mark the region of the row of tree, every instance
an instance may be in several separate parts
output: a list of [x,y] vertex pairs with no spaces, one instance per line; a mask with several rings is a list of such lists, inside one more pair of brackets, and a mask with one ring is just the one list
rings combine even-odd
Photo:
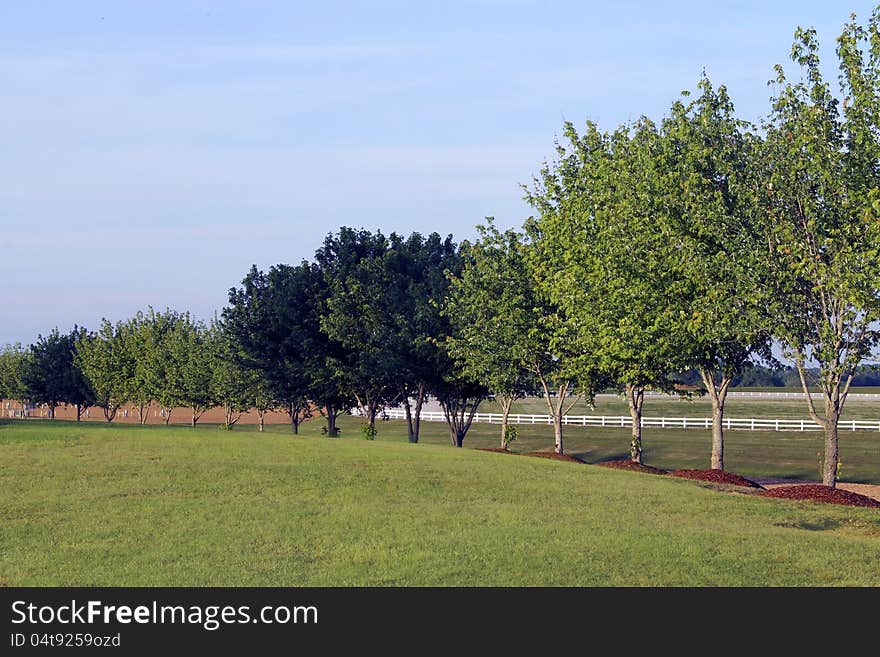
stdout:
[[[38,353],[65,343],[65,361],[81,372],[94,402],[110,420],[121,402],[136,404],[143,420],[149,404],[191,406],[194,424],[201,409],[219,402],[227,408],[227,425],[242,408],[286,408],[295,432],[300,419],[316,408],[326,417],[328,435],[337,435],[336,416],[354,405],[365,418],[364,435],[374,437],[376,416],[387,405],[404,405],[410,441],[419,441],[419,410],[430,395],[442,405],[454,444],[460,447],[480,401],[492,393],[507,415],[515,398],[540,392],[553,419],[556,451],[563,452],[563,417],[579,399],[591,400],[596,391],[613,385],[626,397],[632,417],[631,459],[642,462],[641,413],[646,389],[674,391],[678,372],[697,371],[714,410],[710,467],[724,469],[723,415],[729,386],[756,360],[771,360],[769,346],[775,339],[795,366],[812,418],[825,429],[824,484],[835,486],[838,460],[838,423],[855,373],[880,337],[880,35],[877,11],[864,26],[850,21],[838,40],[841,101],[821,75],[815,32],[799,29],[791,56],[803,74],[792,83],[778,66],[771,112],[759,128],[740,119],[725,89],[702,77],[695,98],[685,93],[659,123],[643,118],[607,132],[590,122],[582,133],[567,123],[554,161],[545,164],[525,193],[535,212],[520,231],[500,231],[489,218],[476,241],[457,244],[436,234],[403,236],[343,228],[327,237],[312,261],[251,271],[229,294],[229,304],[208,327],[175,312],[143,314],[92,333],[52,334],[28,350],[8,350],[5,359],[39,361]],[[61,399],[88,404],[79,392],[66,398],[40,391],[32,396],[51,405]],[[811,384],[820,390],[821,408],[809,393]]]

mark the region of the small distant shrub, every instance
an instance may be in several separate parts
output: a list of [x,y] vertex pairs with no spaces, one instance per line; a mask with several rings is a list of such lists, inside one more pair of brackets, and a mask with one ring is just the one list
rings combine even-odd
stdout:
[[510,446],[510,444],[516,441],[518,437],[517,429],[515,425],[508,425],[505,430],[504,439],[505,437],[505,445]]
[[369,423],[365,423],[360,426],[363,437],[367,440],[375,440],[377,433],[375,426],[371,426]]

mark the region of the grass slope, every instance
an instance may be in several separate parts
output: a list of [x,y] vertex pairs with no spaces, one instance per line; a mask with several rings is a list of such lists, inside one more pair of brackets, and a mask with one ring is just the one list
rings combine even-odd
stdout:
[[354,424],[340,440],[319,437],[319,422],[308,423],[308,436],[202,429],[8,422],[0,427],[0,580],[11,585],[880,585],[880,515],[877,511],[774,500],[711,491],[698,483],[539,459],[521,458],[431,444],[409,445],[392,438],[369,443],[355,438]]

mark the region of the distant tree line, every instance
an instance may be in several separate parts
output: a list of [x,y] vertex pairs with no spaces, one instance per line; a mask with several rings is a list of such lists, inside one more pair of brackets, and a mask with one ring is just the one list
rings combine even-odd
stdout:
[[[208,406],[223,405],[230,428],[245,409],[285,408],[295,433],[302,418],[320,412],[328,435],[337,436],[336,417],[354,406],[364,418],[363,435],[375,438],[377,418],[385,406],[404,406],[409,440],[419,441],[419,413],[429,396],[441,404],[453,444],[461,446],[480,401],[492,393],[503,411],[502,444],[507,442],[506,419],[513,402],[524,395],[541,394],[553,419],[555,451],[564,452],[563,419],[575,403],[611,386],[627,399],[632,419],[630,458],[643,461],[641,418],[646,390],[681,394],[689,372],[712,402],[711,468],[724,469],[723,416],[731,386],[797,384],[804,390],[808,413],[825,431],[823,483],[835,486],[838,467],[838,424],[851,386],[877,380],[876,372],[860,369],[880,340],[880,15],[876,10],[864,26],[851,19],[837,41],[840,93],[835,95],[821,73],[815,31],[798,29],[791,55],[800,75],[793,80],[777,65],[770,111],[759,127],[740,119],[726,90],[702,76],[695,94],[684,93],[658,123],[643,117],[608,131],[589,121],[582,130],[566,122],[553,160],[545,163],[523,193],[534,211],[520,230],[501,231],[489,217],[474,242],[453,243],[452,237],[389,234],[344,228],[327,236],[312,261],[252,270],[229,294],[229,304],[208,326],[174,311],[140,313],[126,321],[63,335],[56,331],[27,348],[7,347],[0,362],[0,378],[5,396],[30,398],[53,407],[62,402],[100,407],[109,422],[122,403],[134,403],[143,422],[151,405],[191,408],[193,425]],[[769,350],[775,341],[793,367],[781,369]]]

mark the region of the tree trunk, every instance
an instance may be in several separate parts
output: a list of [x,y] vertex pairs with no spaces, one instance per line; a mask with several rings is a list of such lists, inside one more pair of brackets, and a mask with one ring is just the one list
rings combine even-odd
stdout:
[[327,421],[327,433],[328,437],[338,437],[338,430],[336,427],[336,419],[339,412],[333,405],[327,405],[325,408],[325,414]]
[[644,387],[626,384],[625,391],[631,415],[632,425],[630,452],[630,458],[634,463],[642,464],[642,445],[641,428],[642,408],[644,397]]
[[461,448],[464,439],[471,425],[477,409],[483,398],[459,397],[455,395],[450,395],[440,401],[443,410],[445,419],[450,432],[450,436],[453,446]]
[[509,446],[507,439],[508,419],[511,408],[515,398],[513,395],[508,396],[504,395],[496,395],[496,397],[501,403],[502,410],[501,433],[501,448],[507,450]]
[[825,423],[824,427],[825,439],[825,445],[822,478],[822,483],[832,488],[836,488],[838,472],[839,456],[839,444],[838,427],[840,416],[840,408],[835,399],[825,395]]
[[148,413],[151,403],[146,403],[140,402],[137,407],[139,422],[142,425],[146,425],[148,417]]
[[718,403],[713,397],[712,402],[712,436],[711,459],[710,467],[715,470],[724,471],[724,449],[723,418],[724,410],[723,403]]
[[410,443],[418,443],[419,439],[420,425],[420,413],[426,397],[424,384],[420,383],[417,389],[417,393],[414,410],[411,405],[408,396],[404,396],[404,405],[407,423],[408,439]]
[[118,406],[113,405],[109,405],[102,408],[105,419],[110,424],[114,419],[118,410]]
[[82,405],[78,404],[75,405],[76,415],[76,421],[79,422],[81,421],[81,417],[83,410]]
[[191,427],[195,427],[199,418],[196,407],[192,407],[191,423]]
[[263,433],[264,429],[264,421],[266,410],[264,409],[262,410],[258,410],[259,424],[259,432]]
[[733,379],[732,375],[722,374],[720,382],[716,384],[716,371],[711,368],[699,368],[700,375],[710,397],[712,405],[712,442],[710,468],[724,471],[724,446],[723,419],[727,392]]
[[539,378],[544,391],[545,400],[548,406],[553,423],[554,429],[554,451],[559,454],[564,454],[564,448],[562,428],[562,419],[564,414],[565,400],[569,387],[569,383],[567,380],[559,386],[556,392],[556,403],[554,404],[550,392],[548,383],[543,376],[539,374]]
[[50,420],[54,420],[55,418],[55,405],[51,403],[48,406],[48,416]]
[[162,409],[165,413],[165,425],[169,427],[170,423],[172,412],[172,408],[166,407]]
[[[288,412],[291,424],[292,433],[295,435],[298,435],[298,429],[301,419],[299,415],[299,406],[294,404],[288,404]],[[261,423],[262,421],[262,415],[261,417]],[[262,432],[262,426],[261,429]]]
[[559,454],[564,454],[563,429],[562,417],[561,413],[557,413],[553,416],[554,434],[554,440],[555,452]]
[[[824,400],[824,417],[820,417],[816,411],[807,380],[807,375],[803,357],[796,355],[795,362],[811,418],[823,427],[825,438],[824,460],[822,466],[822,484],[836,489],[839,464],[839,446],[838,425],[853,377],[853,371],[846,376],[845,384],[840,375],[830,374],[822,381],[822,388]],[[843,392],[840,391],[843,383]]]
[[411,443],[418,443],[418,437],[414,434],[412,411],[411,405],[408,396],[404,395],[404,401],[403,401],[408,434],[408,441]]

